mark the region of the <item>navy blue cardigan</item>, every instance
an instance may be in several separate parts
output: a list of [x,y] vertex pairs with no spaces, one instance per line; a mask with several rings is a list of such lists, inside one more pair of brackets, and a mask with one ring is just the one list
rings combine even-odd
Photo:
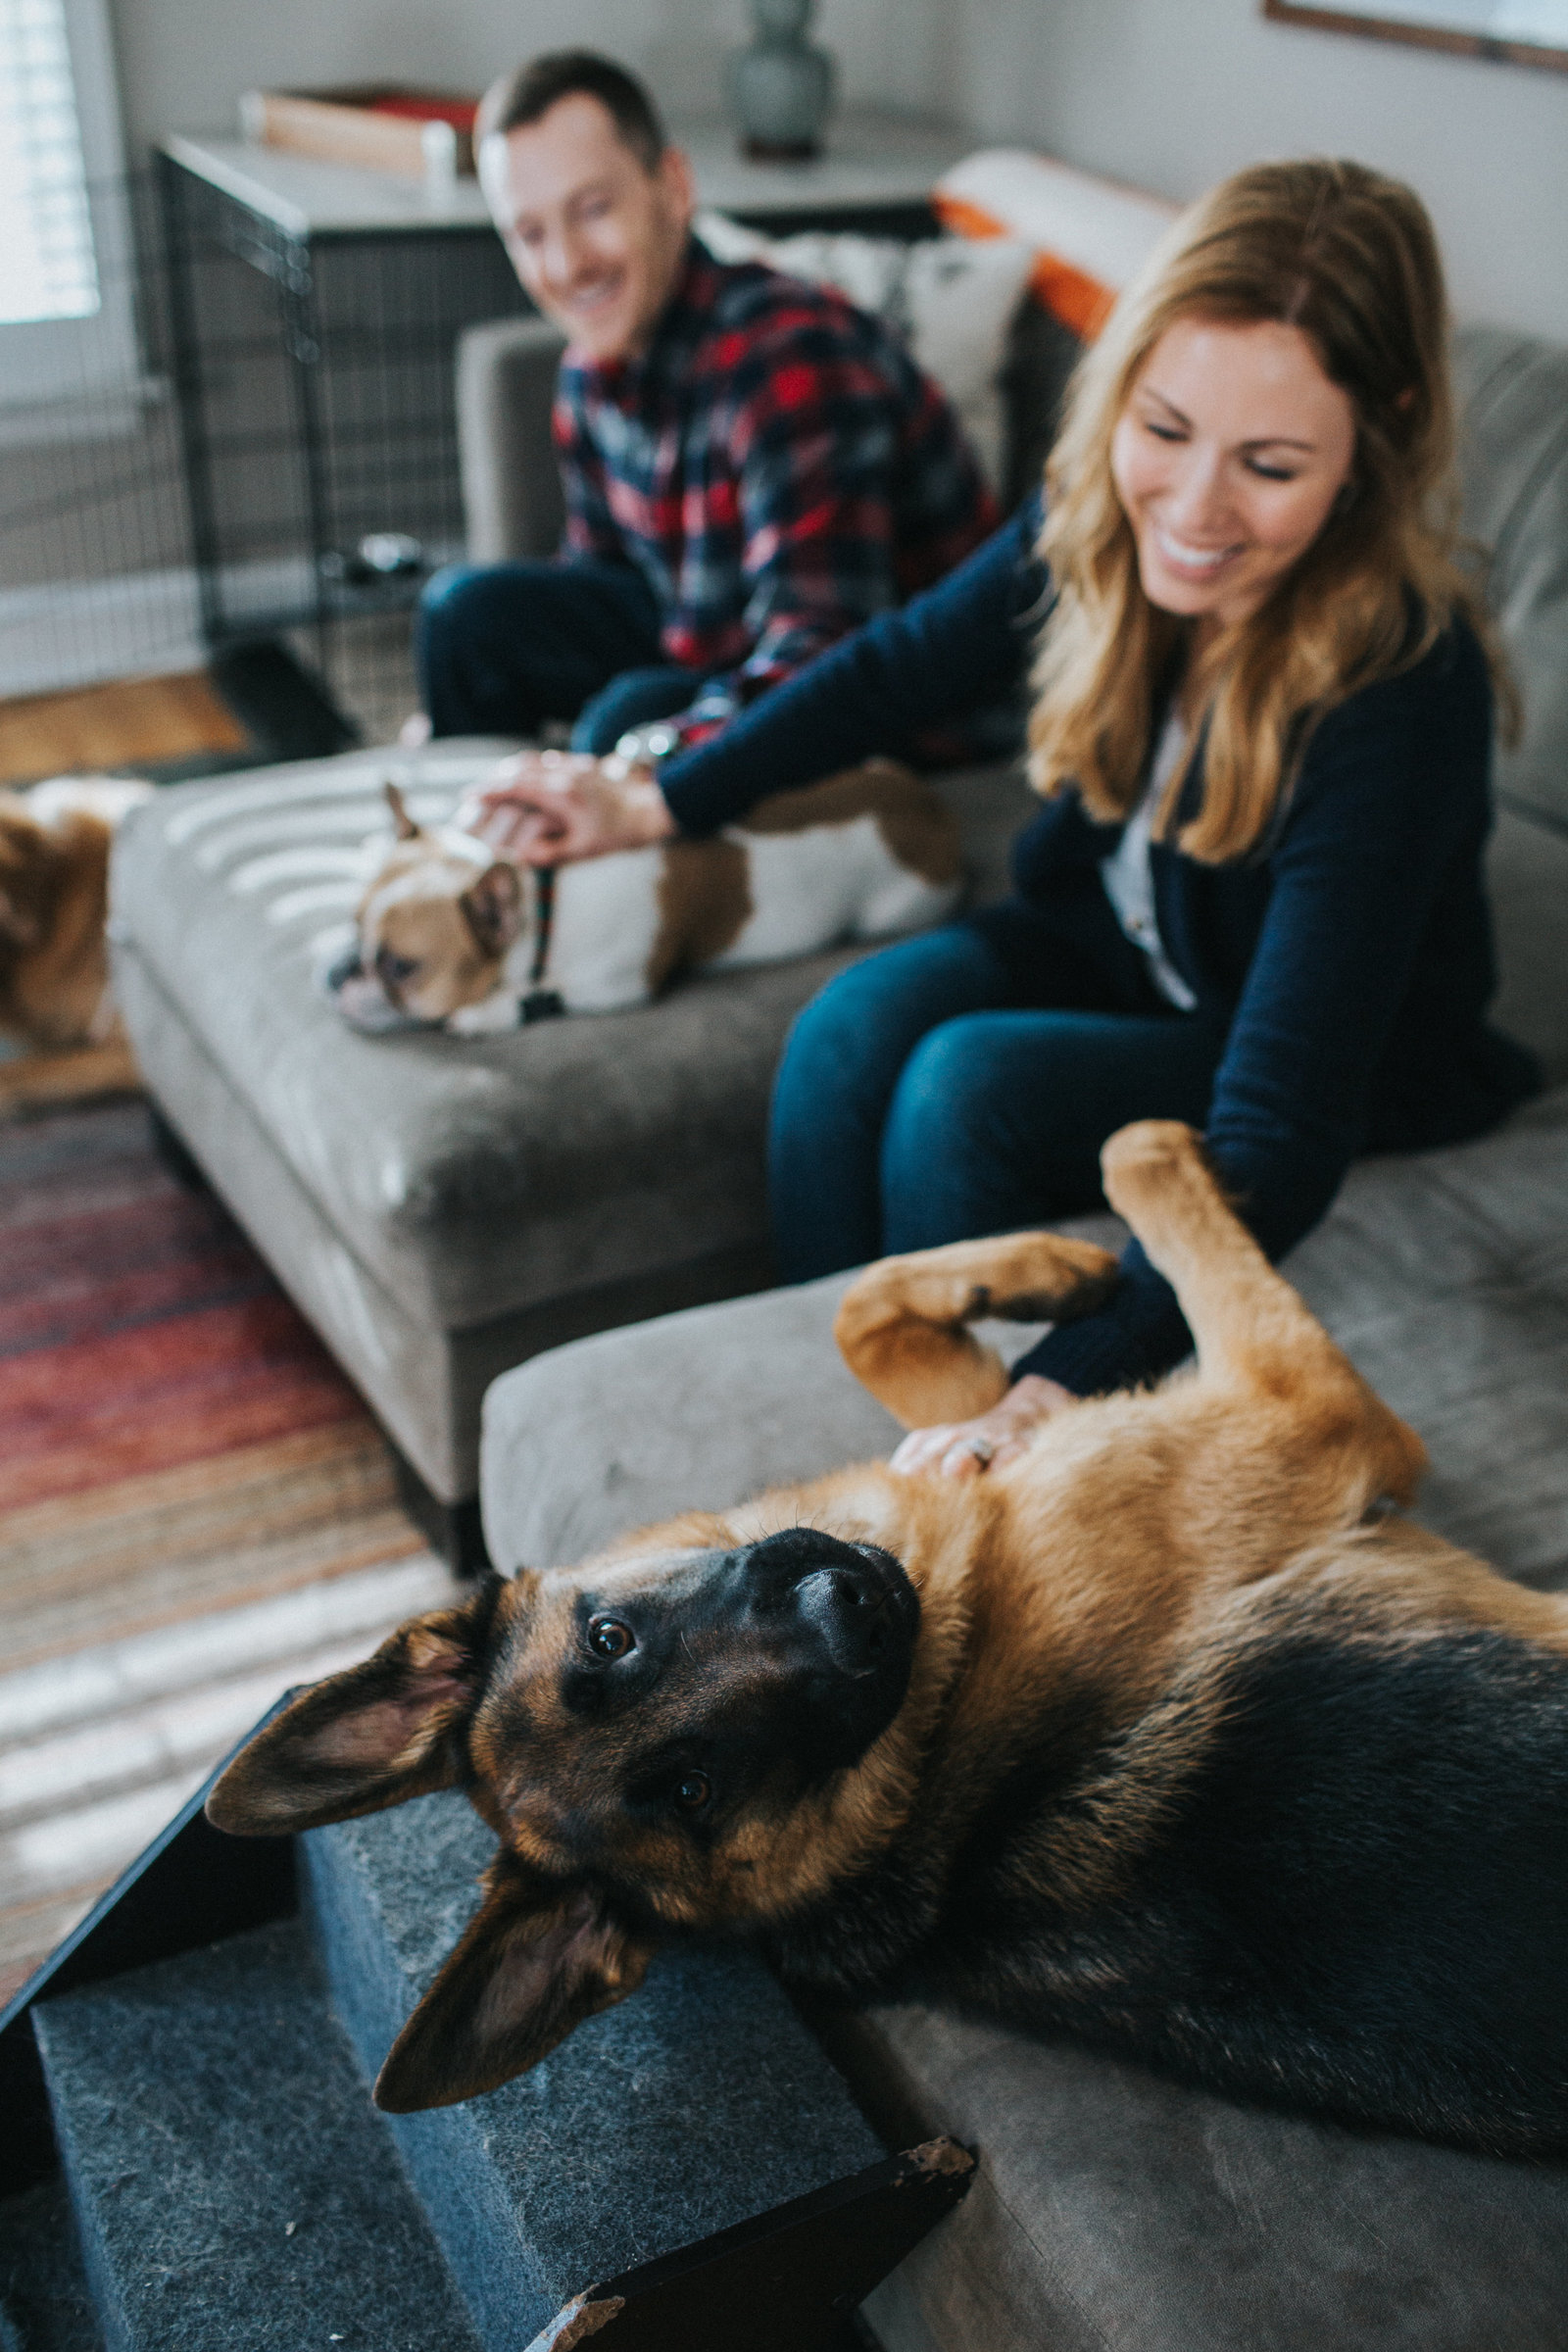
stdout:
[[[1415,665],[1354,693],[1315,726],[1284,811],[1259,852],[1221,866],[1204,865],[1158,842],[1152,853],[1158,923],[1166,954],[1198,997],[1197,1013],[1224,1039],[1205,1134],[1213,1164],[1269,1256],[1280,1257],[1324,1215],[1351,1159],[1366,1152],[1419,1149],[1479,1134],[1542,1082],[1533,1058],[1484,1021],[1496,979],[1481,859],[1491,821],[1492,697],[1485,659],[1471,629],[1457,621]],[[1019,682],[1049,593],[1034,548],[1041,513],[1033,500],[945,582],[847,638],[730,724],[717,739],[666,764],[660,781],[683,831],[710,832],[769,793],[828,773],[998,697]],[[1171,1290],[1135,1243],[1122,1258],[1122,1282],[1102,1311],[1052,1333],[1016,1369],[1043,1372],[1084,1395],[1153,1378],[1179,1361],[1192,1344]],[[1022,900],[1044,909],[1100,883],[1099,862],[1115,848],[1120,828],[1094,824],[1069,791],[1047,803],[1013,848],[1013,881]],[[1186,785],[1192,807],[1201,794],[1200,758]]]

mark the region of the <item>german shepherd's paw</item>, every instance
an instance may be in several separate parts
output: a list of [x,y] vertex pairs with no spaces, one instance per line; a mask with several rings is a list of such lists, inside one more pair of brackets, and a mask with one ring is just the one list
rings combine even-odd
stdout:
[[1201,1171],[1212,1186],[1200,1137],[1192,1128],[1179,1121],[1150,1119],[1133,1122],[1112,1134],[1102,1148],[1101,1160],[1103,1188],[1112,1206],[1132,1223],[1144,1202],[1172,1177],[1196,1168]]

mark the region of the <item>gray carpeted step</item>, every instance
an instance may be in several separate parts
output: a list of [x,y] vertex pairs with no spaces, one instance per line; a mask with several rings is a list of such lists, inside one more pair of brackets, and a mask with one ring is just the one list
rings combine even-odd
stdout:
[[[491,2352],[520,2352],[578,2291],[873,2164],[885,2154],[837,2074],[760,1961],[742,1949],[662,1955],[629,2000],[588,2021],[528,2075],[465,2105],[390,2119],[409,2169]],[[464,1797],[442,1794],[313,1834],[301,1840],[306,1897],[341,2016],[371,2074],[476,1907],[474,1881],[495,1843]]]
[[67,2189],[58,2176],[19,2195],[0,2200],[0,2352],[101,2352],[102,2339],[97,2328]]
[[472,2326],[331,2009],[304,1926],[290,1920],[41,2005],[33,2016],[86,2265],[108,2352],[300,2352],[340,2343],[346,2352],[476,2352]]

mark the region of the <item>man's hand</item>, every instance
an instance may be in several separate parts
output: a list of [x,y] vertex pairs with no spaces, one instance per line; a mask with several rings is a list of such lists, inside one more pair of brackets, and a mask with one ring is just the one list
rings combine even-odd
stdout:
[[650,772],[618,759],[546,751],[521,753],[504,761],[459,811],[457,820],[502,856],[530,866],[550,866],[618,851],[654,845],[674,835],[676,823]]
[[954,1477],[973,1477],[989,1467],[1001,1467],[1022,1453],[1039,1422],[1077,1400],[1072,1392],[1046,1377],[1030,1374],[1019,1379],[992,1411],[959,1424],[936,1426],[909,1432],[891,1458],[891,1467],[903,1476],[931,1472]]

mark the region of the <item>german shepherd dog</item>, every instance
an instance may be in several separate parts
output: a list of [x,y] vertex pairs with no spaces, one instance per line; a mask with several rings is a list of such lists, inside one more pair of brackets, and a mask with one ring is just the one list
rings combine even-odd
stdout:
[[[501,1840],[479,1911],[387,2057],[374,2095],[398,2112],[468,2098],[530,2067],[587,2016],[632,1993],[661,1940],[728,1932],[758,1937],[791,1984],[851,1999],[916,1986],[1043,2032],[1068,2034],[1222,2091],[1515,2156],[1568,2149],[1568,1601],[1516,1587],[1402,1517],[1425,1459],[1418,1440],[1368,1388],[1235,1218],[1185,1127],[1144,1122],[1110,1139],[1104,1191],[1174,1286],[1197,1344],[1197,1368],[1152,1391],[1079,1401],[1044,1422],[1022,1456],[975,1481],[858,1466],[717,1516],[692,1514],[622,1540],[577,1568],[523,1572],[402,1628],[365,1664],[306,1691],[236,1758],[208,1802],[212,1821],[239,1835],[301,1831],[446,1788],[464,1788]],[[846,1295],[837,1335],[851,1368],[907,1425],[968,1417],[997,1401],[1006,1374],[965,1327],[982,1314],[1062,1318],[1105,1296],[1115,1261],[1085,1242],[1028,1233],[882,1261]]]

